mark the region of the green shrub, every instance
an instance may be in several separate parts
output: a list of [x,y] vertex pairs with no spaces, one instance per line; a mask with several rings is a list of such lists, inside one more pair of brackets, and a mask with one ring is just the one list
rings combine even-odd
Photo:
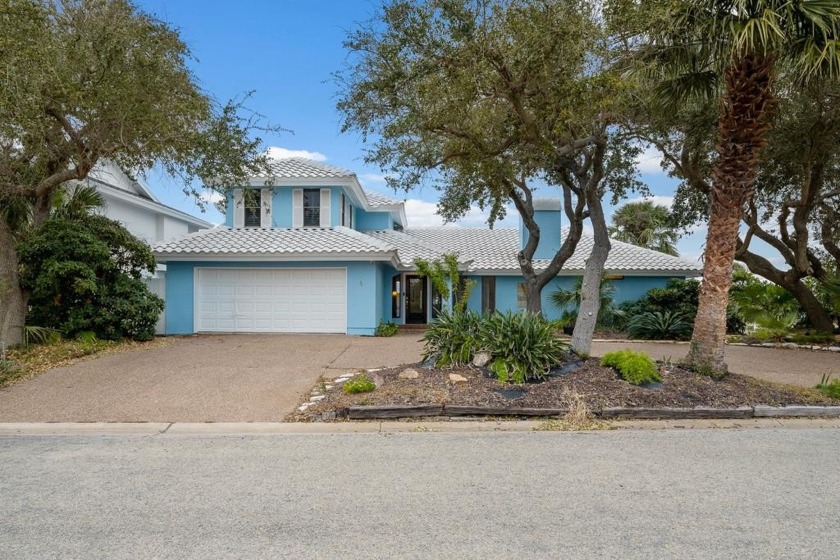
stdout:
[[83,331],[92,331],[101,340],[118,340],[124,338],[143,340],[151,339],[164,302],[150,291],[142,277],[155,271],[155,262],[149,246],[133,236],[118,223],[102,216],[91,215],[82,220],[51,218],[20,243],[21,286],[30,292],[28,322],[59,331],[69,338]]
[[836,342],[836,339],[834,335],[829,333],[795,333],[790,337],[793,342],[804,345],[811,344],[815,345],[822,344],[832,344]]
[[655,312],[647,312],[631,317],[627,325],[628,334],[630,338],[645,339],[684,339],[690,337],[692,326],[681,313],[674,311],[660,311]]
[[479,334],[482,318],[479,314],[470,311],[458,312],[451,312],[447,310],[442,310],[437,318],[424,334],[423,339],[425,341],[424,360],[432,356],[437,356],[435,366],[444,367],[455,365],[463,365],[469,363],[478,349],[479,339]]
[[562,362],[566,355],[567,345],[555,336],[554,325],[538,315],[527,313],[509,313],[504,314],[496,313],[485,317],[480,326],[480,348],[494,356],[490,368],[501,382],[521,383],[527,380],[544,378],[550,368]]
[[[599,290],[600,304],[597,322],[597,326],[603,328],[613,328],[622,326],[624,312],[614,303],[614,295],[615,289],[612,281],[603,279],[600,284]],[[579,277],[571,289],[560,288],[549,294],[549,300],[554,307],[563,312],[562,318],[567,321],[567,325],[574,325],[581,300],[583,278]]]
[[623,379],[628,382],[635,385],[640,385],[645,383],[662,381],[656,365],[652,358],[648,355],[642,352],[626,349],[606,353],[602,358],[601,365],[611,367],[617,370]]
[[353,394],[371,392],[377,388],[375,384],[366,374],[360,374],[345,383],[343,387],[344,393]]
[[832,398],[840,399],[840,379],[830,380],[831,374],[825,374],[822,378],[820,383],[816,385],[816,389],[828,396]]
[[374,335],[377,337],[391,337],[395,335],[399,330],[399,326],[391,322],[380,322],[375,331]]
[[[696,315],[699,298],[700,283],[693,279],[670,279],[664,288],[654,288],[650,290],[640,299],[630,302],[625,302],[620,305],[621,316],[628,319],[649,312],[653,313],[670,311],[681,314],[686,322],[692,324]],[[733,303],[727,308],[727,332],[744,334],[745,330],[745,323],[738,311],[738,306]],[[733,285],[733,293],[737,291],[743,283],[745,277],[753,278],[751,274],[742,270],[735,274],[735,285]]]

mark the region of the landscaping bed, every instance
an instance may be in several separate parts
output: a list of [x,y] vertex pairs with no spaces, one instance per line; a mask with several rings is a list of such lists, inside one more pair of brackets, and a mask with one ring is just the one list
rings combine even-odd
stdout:
[[[776,384],[737,374],[730,374],[720,380],[697,374],[669,364],[659,364],[662,383],[636,387],[618,377],[614,369],[600,365],[596,358],[580,362],[579,369],[538,382],[519,384],[500,383],[482,368],[464,367],[441,369],[424,369],[418,364],[376,371],[366,374],[375,382],[376,390],[350,395],[342,389],[343,383],[326,382],[315,390],[320,399],[295,411],[287,419],[294,421],[307,421],[317,418],[345,418],[350,407],[367,406],[421,407],[425,405],[442,405],[451,409],[462,407],[509,409],[522,409],[524,416],[536,409],[567,410],[580,397],[592,412],[618,408],[659,409],[690,409],[699,407],[732,410],[759,405],[780,406],[839,406],[840,399],[831,398],[813,389]],[[423,415],[423,407],[405,415]],[[430,415],[440,415],[440,409],[430,408]]]
[[6,362],[0,360],[0,389],[31,378],[54,368],[69,365],[83,359],[93,356],[98,356],[138,349],[150,348],[162,346],[171,342],[164,338],[157,338],[152,340],[142,342],[129,340],[113,341],[91,340],[93,341],[63,340],[41,344],[36,344],[9,349],[6,353]]

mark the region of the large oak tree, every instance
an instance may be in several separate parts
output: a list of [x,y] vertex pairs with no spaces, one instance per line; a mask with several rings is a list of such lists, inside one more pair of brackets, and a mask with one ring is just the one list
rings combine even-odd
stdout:
[[0,4],[0,178],[0,335],[6,344],[20,343],[28,296],[20,289],[14,230],[20,224],[21,208],[31,209],[31,224],[36,227],[47,218],[56,190],[69,181],[83,179],[99,161],[106,157],[133,174],[158,166],[184,179],[189,192],[196,178],[216,178],[216,184],[232,184],[242,177],[267,170],[259,139],[250,135],[259,123],[257,116],[244,114],[240,103],[219,104],[201,88],[189,67],[191,53],[174,28],[137,8],[130,0],[3,0]]
[[[517,256],[526,285],[528,312],[541,313],[541,292],[572,255],[583,232],[583,221],[591,219],[597,246],[588,260],[584,281],[584,293],[573,347],[587,353],[600,303],[597,294],[610,242],[600,201],[607,187],[619,189],[633,182],[633,150],[616,135],[612,127],[619,80],[603,70],[605,40],[594,2],[566,0],[430,0],[423,2],[396,0],[384,4],[375,19],[352,33],[346,43],[350,56],[347,68],[337,75],[342,89],[338,106],[344,116],[344,131],[359,131],[369,144],[367,159],[387,170],[393,187],[406,190],[428,181],[442,192],[438,210],[445,219],[457,219],[474,204],[490,210],[490,224],[503,214],[508,203],[513,204],[529,234],[527,242]],[[533,198],[547,194],[561,197],[569,228],[557,253],[542,267],[533,258],[542,234],[534,216]]]

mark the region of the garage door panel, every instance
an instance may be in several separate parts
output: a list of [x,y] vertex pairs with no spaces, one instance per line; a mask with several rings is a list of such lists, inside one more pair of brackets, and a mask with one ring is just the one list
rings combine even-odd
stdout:
[[327,333],[346,332],[347,303],[346,298],[346,270],[340,269],[197,269],[196,312],[196,331],[251,332],[320,332]]

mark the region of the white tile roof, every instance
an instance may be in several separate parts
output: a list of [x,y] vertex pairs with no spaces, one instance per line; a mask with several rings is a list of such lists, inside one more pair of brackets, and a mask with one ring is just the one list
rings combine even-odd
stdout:
[[152,250],[158,259],[167,260],[171,257],[207,257],[211,258],[224,256],[243,257],[285,257],[299,255],[320,255],[342,257],[357,255],[381,256],[385,260],[389,260],[394,251],[392,247],[369,236],[345,227],[332,228],[295,228],[283,229],[237,228],[219,227],[194,233],[166,243],[154,246]]
[[274,159],[271,163],[272,176],[276,178],[342,178],[355,176],[354,172],[341,168],[324,164],[313,160],[302,158],[289,158],[285,159]]
[[[469,271],[520,271],[516,255],[519,250],[519,233],[517,229],[501,228],[492,230],[475,228],[438,227],[436,228],[410,228],[403,231],[406,235],[417,239],[427,246],[438,248],[443,252],[453,252],[458,253],[460,261],[471,261]],[[701,269],[699,265],[659,252],[612,240],[611,249],[606,264],[606,269],[611,272],[655,272],[697,274]],[[584,233],[573,255],[563,266],[563,272],[582,272],[595,240],[590,234]],[[537,260],[534,264],[538,270],[548,266],[549,260]],[[564,230],[562,235],[566,235],[568,230]]]
[[365,234],[378,240],[396,249],[399,261],[402,266],[408,268],[412,267],[415,259],[421,259],[429,261],[437,259],[442,257],[444,253],[428,245],[415,236],[410,236],[403,232],[390,230],[383,231],[366,231]]
[[402,204],[400,203],[402,202],[382,194],[372,191],[368,189],[363,189],[365,196],[372,207],[387,206]]
[[[153,247],[153,254],[162,261],[181,258],[268,257],[320,256],[339,259],[355,256],[366,256],[376,260],[390,260],[395,257],[401,267],[411,269],[415,259],[433,260],[447,253],[456,253],[469,272],[517,273],[520,269],[516,256],[519,249],[518,229],[495,229],[444,227],[407,229],[403,231],[375,231],[359,232],[345,227],[272,229],[219,227],[196,233]],[[697,275],[701,269],[699,265],[672,256],[613,240],[605,268],[611,273],[652,273]],[[564,265],[563,273],[582,273],[593,244],[593,236],[584,233],[573,255]],[[538,270],[547,267],[549,260],[537,260],[534,264]]]

